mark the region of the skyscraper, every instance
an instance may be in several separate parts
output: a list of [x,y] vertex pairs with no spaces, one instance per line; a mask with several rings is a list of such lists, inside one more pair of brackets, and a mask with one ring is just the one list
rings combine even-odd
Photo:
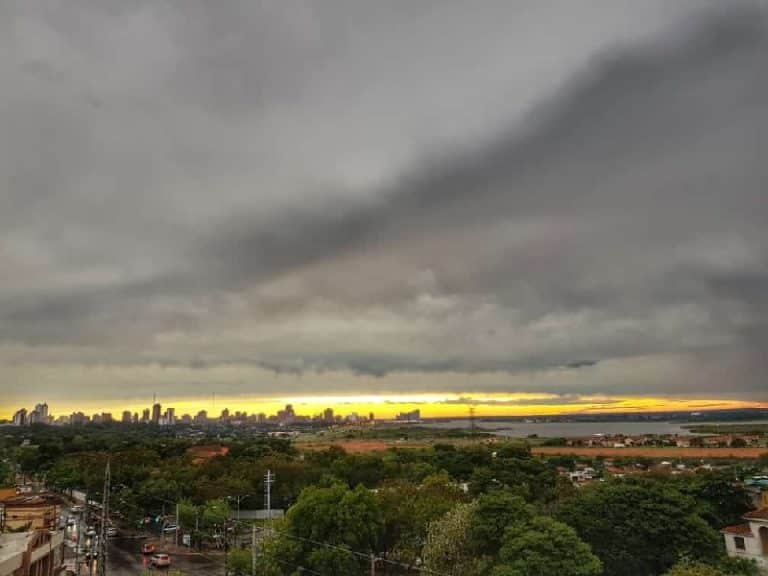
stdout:
[[16,426],[23,426],[27,425],[27,411],[24,407],[14,413],[13,418],[13,424]]
[[160,419],[161,415],[161,404],[159,403],[155,403],[152,407],[152,415],[151,420],[153,424],[159,424]]

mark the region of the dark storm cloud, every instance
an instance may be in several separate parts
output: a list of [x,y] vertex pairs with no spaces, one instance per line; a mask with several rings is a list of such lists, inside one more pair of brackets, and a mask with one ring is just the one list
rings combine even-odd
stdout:
[[[30,346],[29,359],[45,356],[40,348],[77,346],[83,363],[189,366],[200,372],[223,366],[253,366],[281,373],[340,371],[381,378],[406,372],[468,374],[468,381],[481,372],[555,376],[482,384],[492,391],[551,390],[565,400],[605,392],[690,393],[721,391],[725,379],[739,392],[760,393],[766,366],[756,353],[768,338],[768,244],[764,149],[768,149],[768,24],[760,9],[702,10],[693,2],[681,21],[661,11],[649,18],[653,39],[613,31],[611,43],[584,48],[584,61],[567,61],[545,84],[529,63],[550,53],[566,60],[567,49],[539,45],[523,58],[494,8],[467,15],[461,5],[394,15],[354,4],[324,10],[303,2],[262,14],[242,3],[224,11],[193,2],[186,16],[148,4],[88,11],[87,28],[69,13],[36,14],[27,6],[0,26],[16,25],[17,53],[0,60],[17,81],[1,100],[0,116],[15,138],[0,137],[3,239],[0,264],[7,272],[0,290],[0,342]],[[438,32],[453,29],[474,39],[471,47],[450,48]],[[502,102],[530,89],[525,115]],[[592,22],[563,31],[586,46]],[[548,21],[545,8],[525,6],[532,21]],[[667,372],[654,372],[654,358],[676,358]],[[509,55],[481,42],[484,26]],[[620,366],[647,358],[641,370]],[[394,51],[412,61],[392,63]],[[106,45],[104,61],[90,59]],[[135,60],[137,47],[152,56]],[[119,20],[122,34],[107,34]]]

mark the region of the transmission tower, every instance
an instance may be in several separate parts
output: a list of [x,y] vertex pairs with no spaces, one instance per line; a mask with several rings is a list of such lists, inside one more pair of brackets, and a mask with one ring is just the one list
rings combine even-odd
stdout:
[[265,491],[264,496],[264,506],[267,513],[267,518],[271,520],[271,486],[275,480],[275,474],[269,470],[268,470],[264,478]]
[[110,459],[108,455],[105,470],[102,504],[102,510],[100,532],[98,571],[98,576],[105,576],[107,563],[107,527],[109,515],[109,500],[111,485]]

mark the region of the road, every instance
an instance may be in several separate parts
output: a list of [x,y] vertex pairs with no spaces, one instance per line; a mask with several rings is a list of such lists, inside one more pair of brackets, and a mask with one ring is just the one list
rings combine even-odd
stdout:
[[[133,576],[140,575],[151,569],[149,565],[149,556],[141,555],[141,545],[147,540],[117,537],[109,540],[108,561],[107,575],[112,576]],[[210,576],[224,573],[222,557],[212,557],[196,553],[184,552],[175,553],[158,546],[158,551],[166,551],[170,553],[172,564],[171,569],[179,571],[186,576]],[[155,570],[161,574],[168,570],[162,569]]]
[[[149,564],[150,557],[141,554],[141,547],[145,542],[152,541],[157,547],[157,551],[169,553],[171,560],[171,572],[180,572],[185,576],[211,576],[224,573],[223,556],[194,553],[183,547],[175,547],[171,544],[166,545],[160,538],[137,537],[131,534],[119,533],[116,537],[108,539],[108,558],[107,575],[112,576],[138,576],[151,573],[161,575],[169,571],[166,569],[153,569]],[[90,548],[94,544],[93,539],[86,535],[86,522],[84,514],[74,514],[66,509],[63,516],[75,518],[76,522],[66,528],[65,538],[67,543],[65,550],[65,560],[74,570],[75,552],[78,542],[82,548]],[[90,576],[98,574],[98,560],[86,561],[82,549],[77,556],[81,576]]]

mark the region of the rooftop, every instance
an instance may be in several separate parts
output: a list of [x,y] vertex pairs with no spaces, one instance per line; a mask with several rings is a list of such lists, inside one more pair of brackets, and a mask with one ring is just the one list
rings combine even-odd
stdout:
[[0,534],[0,565],[17,555],[21,554],[27,550],[29,543],[35,532],[23,532],[21,533],[6,533]]
[[750,528],[749,524],[745,523],[744,524],[734,525],[723,528],[720,532],[745,537],[753,537],[753,534]]
[[743,515],[743,519],[762,521],[768,521],[768,507],[764,507],[759,509],[751,511]]

